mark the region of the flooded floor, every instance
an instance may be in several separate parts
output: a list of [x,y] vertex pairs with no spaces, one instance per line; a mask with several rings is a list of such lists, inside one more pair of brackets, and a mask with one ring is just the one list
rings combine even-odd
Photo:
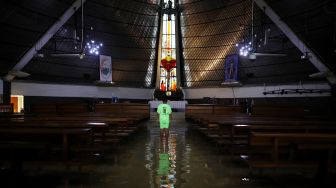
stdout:
[[215,146],[205,138],[196,133],[188,131],[188,123],[184,119],[184,113],[174,113],[173,120],[169,135],[161,136],[156,115],[152,114],[151,120],[144,122],[146,129],[140,132],[125,143],[116,151],[106,154],[104,158],[93,165],[84,166],[80,169],[74,167],[66,171],[63,166],[24,166],[24,170],[22,174],[12,174],[4,169],[0,169],[0,177],[3,187],[56,187],[101,188],[105,187],[122,188],[128,187],[137,188],[177,187],[186,188],[218,188],[222,187],[229,188],[251,187],[252,188],[281,188],[320,187],[314,177],[314,173],[298,171],[265,171],[262,175],[258,175],[258,171],[251,175],[246,164],[240,161],[238,157],[233,158]]

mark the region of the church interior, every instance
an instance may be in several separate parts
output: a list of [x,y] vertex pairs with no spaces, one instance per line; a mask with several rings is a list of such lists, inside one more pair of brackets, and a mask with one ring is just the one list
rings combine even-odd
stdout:
[[25,187],[90,188],[108,187],[193,188],[217,188],[221,187],[244,188],[299,188],[336,187],[336,73],[336,2],[331,0],[124,0],[19,0],[0,2],[0,18],[1,32],[4,37],[0,42],[0,187],[9,188]]

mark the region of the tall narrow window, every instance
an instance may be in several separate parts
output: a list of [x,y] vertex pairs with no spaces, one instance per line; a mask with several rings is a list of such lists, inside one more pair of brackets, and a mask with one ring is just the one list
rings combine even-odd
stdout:
[[176,69],[176,43],[175,24],[176,18],[174,13],[175,3],[169,0],[164,0],[164,9],[162,17],[162,21],[161,52],[160,75],[160,91],[166,91],[168,96],[171,91],[176,91],[177,86]]

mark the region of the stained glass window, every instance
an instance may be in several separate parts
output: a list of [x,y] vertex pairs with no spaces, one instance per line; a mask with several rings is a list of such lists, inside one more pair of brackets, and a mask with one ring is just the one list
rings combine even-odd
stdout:
[[[160,76],[160,89],[163,91],[175,91],[177,86],[176,71],[176,43],[175,24],[176,18],[174,14],[170,14],[164,13],[162,19],[162,31],[161,42],[162,40],[161,49],[161,53]],[[165,6],[167,8],[169,4],[169,0],[164,0]],[[172,1],[172,8],[174,8],[174,1]]]

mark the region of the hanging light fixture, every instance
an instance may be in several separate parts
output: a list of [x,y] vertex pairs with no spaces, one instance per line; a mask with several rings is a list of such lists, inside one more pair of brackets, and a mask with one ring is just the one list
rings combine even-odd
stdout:
[[239,53],[241,56],[248,56],[252,50],[252,42],[250,42],[246,44],[242,43],[244,44],[236,44],[237,48],[238,47],[240,46]]
[[102,46],[103,48],[103,43],[95,41],[95,33],[93,25],[92,27],[91,25],[90,29],[92,32],[92,36],[94,36],[90,39],[88,36],[87,42],[85,47],[87,51],[90,55],[98,55],[100,54],[100,50]]
[[89,54],[94,55],[99,55],[99,49],[104,45],[101,43],[97,43],[93,40],[90,40],[92,41],[86,43],[86,46],[88,50]]
[[254,30],[253,32],[254,28],[254,0],[252,0],[251,13],[251,39],[248,43],[248,40],[247,42],[243,41],[242,43],[237,43],[236,46],[237,47],[239,48],[239,55],[242,56],[246,57],[247,56],[251,53],[252,53],[253,49],[253,44]]

